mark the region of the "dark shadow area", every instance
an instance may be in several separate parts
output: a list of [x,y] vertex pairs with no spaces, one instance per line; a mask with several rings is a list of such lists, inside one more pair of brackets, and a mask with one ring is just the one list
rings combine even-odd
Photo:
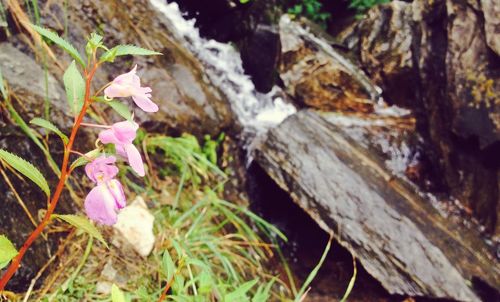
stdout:
[[[258,164],[253,163],[248,170],[247,184],[252,210],[279,228],[288,238],[288,242],[280,241],[280,246],[297,280],[297,288],[301,285],[320,259],[329,238],[328,234],[319,227],[298,205],[293,202],[286,192],[280,189],[277,185],[262,169]],[[311,286],[311,290],[306,301],[334,301],[342,298],[352,276],[353,272],[352,256],[347,250],[334,241],[323,265]],[[358,262],[357,267],[358,271],[354,287],[348,301],[401,301],[405,298],[388,294],[379,283],[379,282],[369,275]]]

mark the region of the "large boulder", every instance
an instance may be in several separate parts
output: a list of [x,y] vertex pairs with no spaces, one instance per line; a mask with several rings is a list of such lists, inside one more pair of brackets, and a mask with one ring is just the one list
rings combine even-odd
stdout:
[[500,19],[496,1],[439,0],[435,1],[417,0],[411,3],[396,1],[373,8],[364,19],[341,35],[358,57],[371,79],[384,90],[383,95],[388,102],[410,108],[415,110],[420,130],[433,146],[428,152],[436,166],[440,167],[446,188],[452,195],[460,200],[486,225],[489,232],[499,235],[500,193],[499,162],[497,154],[500,150],[500,68],[498,50],[499,33],[498,26]]
[[373,85],[360,68],[345,56],[333,48],[324,40],[316,36],[297,22],[291,20],[288,15],[283,15],[280,22],[280,36],[282,45],[279,70],[280,76],[288,93],[292,96],[299,105],[329,111],[355,111],[368,112],[373,111],[378,97],[377,88]]
[[[464,227],[460,222],[445,218],[433,207],[432,202],[396,170],[386,154],[399,157],[398,152],[406,153],[396,145],[380,140],[379,136],[392,136],[395,129],[401,126],[401,120],[393,120],[389,117],[379,117],[370,120],[340,116],[336,114],[302,111],[289,117],[280,125],[270,130],[255,151],[255,159],[274,181],[326,231],[333,234],[340,244],[349,250],[372,276],[376,278],[389,293],[413,296],[421,296],[468,301],[480,301],[480,295],[487,301],[497,300],[500,287],[500,269],[489,248],[479,237],[476,231]],[[493,288],[492,292],[486,293],[472,285],[481,280]],[[378,129],[379,135],[373,136],[364,128]]]
[[[98,30],[102,34],[107,45],[126,44],[134,44],[161,52],[163,56],[149,57],[137,57],[132,61],[130,57],[117,59],[115,63],[103,65],[96,75],[95,85],[96,89],[108,82],[118,75],[127,71],[137,63],[138,73],[144,83],[153,89],[153,99],[160,107],[160,111],[152,115],[143,113],[140,109],[135,110],[138,121],[155,130],[162,131],[174,130],[178,132],[186,131],[198,134],[216,134],[230,127],[234,121],[230,106],[223,94],[211,85],[204,73],[200,62],[169,33],[170,26],[161,13],[154,8],[150,1],[132,2],[118,1],[83,1],[68,3],[66,17],[62,12],[66,10],[64,1],[53,1],[41,7],[42,25],[64,35],[65,18],[68,18],[69,26],[66,35],[70,41],[83,51],[89,33]],[[48,61],[49,69],[57,78],[61,77],[64,67],[70,62],[70,58],[55,47],[51,47],[58,57],[60,68],[55,67],[54,62]]]

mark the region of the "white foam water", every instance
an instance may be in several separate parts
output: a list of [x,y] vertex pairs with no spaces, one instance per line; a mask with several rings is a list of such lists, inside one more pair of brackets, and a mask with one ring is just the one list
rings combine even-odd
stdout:
[[239,52],[231,45],[203,38],[196,27],[194,19],[189,20],[185,19],[176,3],[168,3],[164,0],[150,0],[151,4],[164,15],[171,27],[172,34],[201,61],[211,82],[225,94],[230,103],[233,110],[247,133],[258,135],[281,122],[288,116],[296,112],[295,107],[283,101],[282,97],[276,97],[279,93],[279,88],[275,87],[269,94],[258,93],[249,77],[244,72]]

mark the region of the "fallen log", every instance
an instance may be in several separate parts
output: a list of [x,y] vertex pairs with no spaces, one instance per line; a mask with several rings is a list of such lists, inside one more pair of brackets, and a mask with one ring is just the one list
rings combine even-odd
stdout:
[[481,301],[472,284],[472,280],[478,278],[498,291],[500,287],[500,270],[497,260],[491,257],[487,246],[474,232],[441,216],[428,200],[412,186],[388,170],[380,155],[369,150],[369,146],[355,141],[328,119],[330,114],[322,114],[311,111],[302,111],[286,119],[282,124],[271,130],[255,148],[254,153],[255,159],[280,187],[289,193],[294,201],[298,204],[325,230],[334,234],[337,240],[355,256],[370,274],[378,280],[392,294],[453,299],[460,301]]

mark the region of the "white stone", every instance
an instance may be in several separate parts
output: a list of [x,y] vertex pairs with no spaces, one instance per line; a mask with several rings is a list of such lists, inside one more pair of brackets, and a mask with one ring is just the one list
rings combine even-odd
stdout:
[[114,227],[127,243],[128,242],[135,251],[143,257],[147,257],[151,252],[154,246],[155,241],[155,237],[153,233],[154,216],[149,211],[144,201],[141,197],[137,197],[131,204],[120,211],[117,222]]

